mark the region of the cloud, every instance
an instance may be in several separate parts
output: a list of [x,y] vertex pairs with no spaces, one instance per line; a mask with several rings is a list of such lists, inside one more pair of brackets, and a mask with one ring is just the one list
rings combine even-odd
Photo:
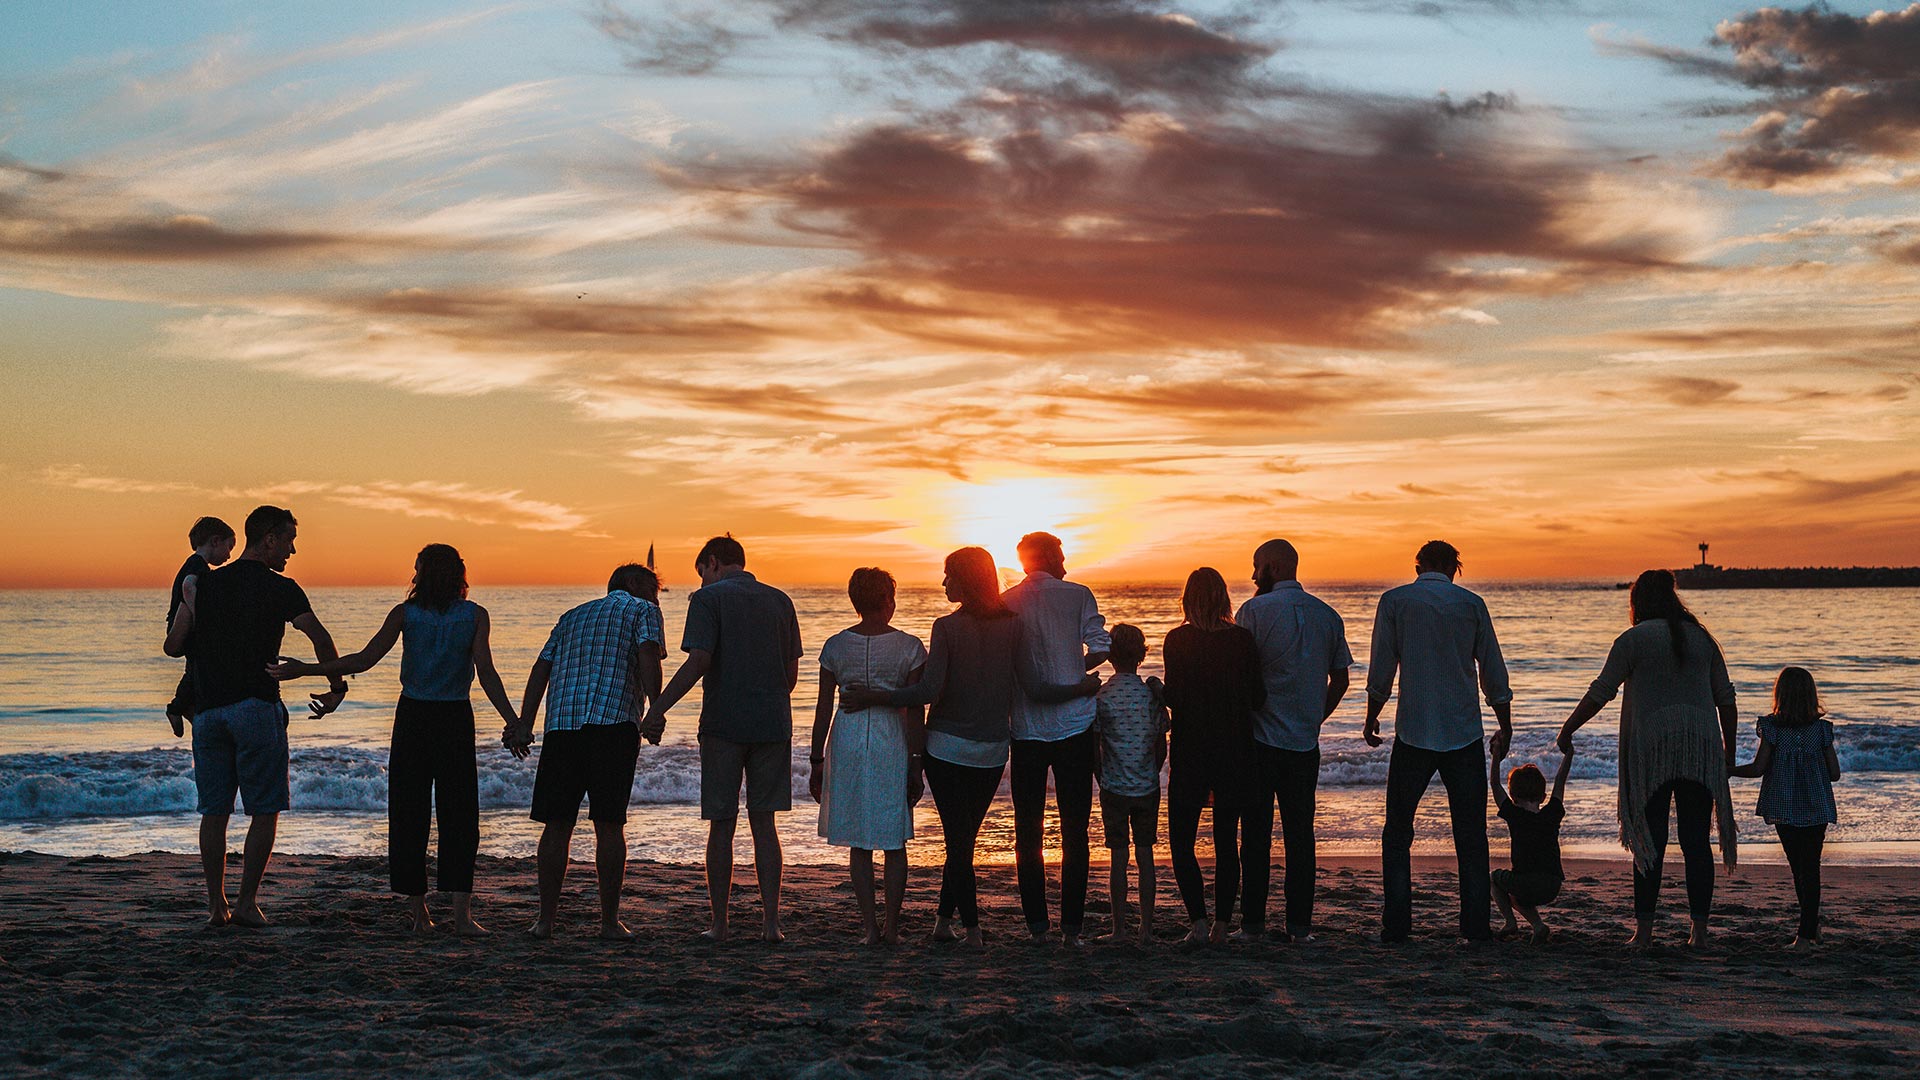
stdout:
[[229,228],[200,215],[176,215],[138,220],[83,222],[27,219],[0,203],[0,251],[16,254],[81,260],[172,261],[245,261],[263,258],[417,248],[420,244],[400,239],[330,234],[326,232]]
[[1810,474],[1800,470],[1785,469],[1763,472],[1759,476],[1778,484],[1783,500],[1792,505],[1828,508],[1835,506],[1877,502],[1891,498],[1898,499],[1920,495],[1920,469],[1907,469],[1850,479],[1838,479]]
[[1740,384],[1731,380],[1685,376],[1664,376],[1647,381],[1647,388],[1657,396],[1674,405],[1696,407],[1722,403],[1740,390]]
[[718,21],[707,11],[674,8],[653,17],[634,16],[613,0],[601,0],[588,15],[592,24],[619,46],[625,67],[636,72],[692,76],[710,72],[735,50],[743,35]]
[[1753,107],[1760,113],[1736,138],[1737,145],[1719,160],[1715,171],[1737,185],[1760,188],[1806,188],[1895,177],[1886,166],[1920,160],[1920,2],[1899,11],[1879,11],[1857,16],[1817,5],[1798,10],[1764,8],[1719,23],[1712,44],[1731,51],[1731,58],[1640,43],[1615,44],[1614,49],[1652,57],[1685,74],[1714,78],[1764,95]]
[[519,490],[489,490],[458,482],[420,481],[400,482],[382,480],[353,484],[293,480],[246,488],[214,488],[177,481],[158,481],[97,474],[78,464],[47,467],[39,477],[43,484],[105,494],[183,495],[206,499],[282,501],[302,497],[317,497],[369,510],[542,532],[581,533],[590,520],[584,515],[558,503],[529,498]]
[[1250,366],[1205,377],[1139,378],[1125,382],[1060,384],[1047,391],[1054,398],[1116,406],[1198,426],[1221,424],[1267,427],[1281,423],[1314,425],[1361,403],[1383,403],[1406,395],[1406,390],[1382,378],[1315,369],[1281,371],[1262,366]]

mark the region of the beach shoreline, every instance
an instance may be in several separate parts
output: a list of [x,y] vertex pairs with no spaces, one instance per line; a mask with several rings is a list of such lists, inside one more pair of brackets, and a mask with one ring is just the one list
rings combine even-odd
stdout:
[[[1315,945],[1258,943],[1192,951],[1174,944],[1186,921],[1163,868],[1156,946],[1032,947],[1015,943],[1021,925],[1011,867],[989,866],[981,875],[988,948],[980,955],[926,942],[939,871],[916,866],[909,883],[905,945],[896,952],[859,947],[851,892],[841,866],[788,866],[785,945],[700,943],[706,900],[699,866],[635,861],[628,870],[624,914],[638,941],[617,945],[593,939],[593,876],[584,865],[570,873],[556,940],[539,944],[520,935],[535,906],[531,861],[482,857],[475,912],[496,934],[481,942],[406,934],[403,901],[388,894],[380,857],[279,856],[261,896],[274,928],[206,930],[197,859],[165,853],[112,858],[0,854],[0,1005],[9,1015],[0,1061],[12,1075],[323,1076],[405,1071],[424,1077],[529,1075],[1118,1075],[1223,1077],[1276,1069],[1313,1075],[1582,1075],[1795,1072],[1868,1076],[1920,1065],[1920,1011],[1912,977],[1920,956],[1920,872],[1911,867],[1828,867],[1825,948],[1789,955],[1793,898],[1785,867],[1750,865],[1720,879],[1711,952],[1686,951],[1679,867],[1670,865],[1658,948],[1640,955],[1622,950],[1631,887],[1625,861],[1568,859],[1568,888],[1548,913],[1561,935],[1552,947],[1457,942],[1452,858],[1415,858],[1416,936],[1400,947],[1375,945],[1380,899],[1377,859],[1322,858]],[[750,869],[740,872],[733,902],[736,929],[759,925]],[[1088,908],[1091,934],[1107,924],[1105,875],[1096,873]]]

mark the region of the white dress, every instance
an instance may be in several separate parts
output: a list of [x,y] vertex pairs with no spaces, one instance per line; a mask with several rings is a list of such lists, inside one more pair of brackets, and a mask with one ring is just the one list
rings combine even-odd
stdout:
[[[851,711],[841,708],[835,714],[825,751],[819,833],[830,845],[879,851],[902,848],[913,835],[913,819],[907,791],[909,752],[898,709],[885,706]],[[847,630],[832,636],[821,649],[820,663],[841,686],[856,685],[883,691],[903,688],[912,672],[924,665],[928,653],[917,637],[897,630],[871,637]]]

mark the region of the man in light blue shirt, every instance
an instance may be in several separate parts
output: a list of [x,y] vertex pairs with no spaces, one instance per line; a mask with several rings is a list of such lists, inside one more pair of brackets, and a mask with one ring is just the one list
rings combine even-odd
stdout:
[[1299,556],[1286,539],[1273,539],[1255,551],[1253,580],[1260,592],[1241,607],[1234,621],[1254,635],[1262,664],[1267,698],[1255,717],[1255,754],[1264,792],[1261,805],[1245,819],[1242,935],[1252,937],[1263,933],[1270,872],[1274,807],[1278,804],[1283,835],[1285,867],[1286,938],[1310,940],[1316,871],[1314,817],[1320,758],[1319,731],[1348,691],[1352,659],[1341,617],[1333,608],[1305,591],[1297,579]]
[[[1048,771],[1052,771],[1061,835],[1061,925],[1065,944],[1077,944],[1082,927],[1090,858],[1089,831],[1095,763],[1095,699],[1086,696],[1060,702],[1039,701],[1025,692],[1015,697],[1012,716],[1011,787],[1015,816],[1017,873],[1023,910],[1031,937],[1044,940],[1049,925],[1043,852],[1043,831]],[[1112,644],[1093,594],[1085,586],[1065,581],[1064,555],[1059,539],[1045,532],[1023,536],[1017,548],[1026,578],[1004,594],[1005,603],[1018,614],[1021,626],[1020,662],[1026,687],[1073,685],[1106,660]]]
[[1476,685],[1500,722],[1492,747],[1496,757],[1503,755],[1511,737],[1511,689],[1485,601],[1452,581],[1461,568],[1458,550],[1437,539],[1421,547],[1416,558],[1417,580],[1382,595],[1374,623],[1367,684],[1368,706],[1364,735],[1370,747],[1382,745],[1378,721],[1399,674],[1400,692],[1389,772],[1382,854],[1385,899],[1382,941],[1403,941],[1411,931],[1411,850],[1415,809],[1436,771],[1447,791],[1461,890],[1460,933],[1470,941],[1491,938],[1489,858],[1486,828],[1487,752]]

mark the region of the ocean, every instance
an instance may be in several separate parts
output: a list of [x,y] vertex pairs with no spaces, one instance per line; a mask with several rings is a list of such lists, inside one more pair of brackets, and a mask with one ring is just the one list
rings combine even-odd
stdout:
[[[0,850],[80,855],[195,851],[197,823],[189,741],[173,739],[162,711],[181,666],[160,653],[166,590],[146,591],[0,591]],[[1837,862],[1920,864],[1920,589],[1695,592],[1685,598],[1721,641],[1740,697],[1742,761],[1752,756],[1754,717],[1765,711],[1778,668],[1797,663],[1813,671],[1839,732],[1839,824],[1830,834],[1828,859]],[[313,721],[298,704],[319,681],[291,684],[293,810],[281,818],[280,851],[361,855],[385,851],[387,745],[397,691],[398,650],[356,681],[342,710]],[[1552,773],[1552,737],[1604,661],[1609,644],[1626,623],[1626,595],[1611,582],[1462,581],[1487,597],[1511,672],[1516,714],[1514,764],[1533,759]],[[1325,727],[1318,823],[1321,850],[1329,854],[1377,854],[1388,754],[1361,741],[1366,657],[1373,605],[1386,583],[1307,582],[1344,616],[1356,661],[1353,691]],[[633,858],[700,862],[706,834],[697,807],[697,691],[672,712],[663,746],[642,749],[629,830]],[[1563,839],[1568,853],[1625,858],[1616,841],[1614,706],[1580,734]],[[536,761],[517,762],[497,746],[498,720],[475,687],[481,742],[482,850],[502,856],[532,855],[540,827],[526,818]],[[583,588],[478,588],[472,597],[491,611],[496,659],[516,706],[526,674],[557,615],[599,592]],[[794,811],[780,819],[790,862],[840,862],[844,856],[817,837],[815,808],[806,795],[806,756],[817,687],[812,664],[804,663],[795,701]],[[1153,647],[1142,673],[1158,673],[1158,643],[1178,620],[1178,583],[1096,586],[1108,622],[1135,622]],[[401,593],[390,588],[315,588],[309,597],[344,652],[360,648]],[[808,653],[855,619],[841,589],[792,589]],[[1744,858],[1778,859],[1771,829],[1751,813],[1759,781],[1734,780]],[[935,587],[902,588],[896,626],[922,636],[949,606]],[[1416,852],[1450,851],[1444,794],[1436,782],[1421,807]],[[982,835],[982,859],[1011,862],[1012,813],[1004,789]],[[930,797],[920,805],[910,856],[917,867],[939,864],[939,828]],[[662,599],[671,644],[682,627],[687,593],[673,590]],[[289,651],[305,647],[304,637],[289,631]]]

